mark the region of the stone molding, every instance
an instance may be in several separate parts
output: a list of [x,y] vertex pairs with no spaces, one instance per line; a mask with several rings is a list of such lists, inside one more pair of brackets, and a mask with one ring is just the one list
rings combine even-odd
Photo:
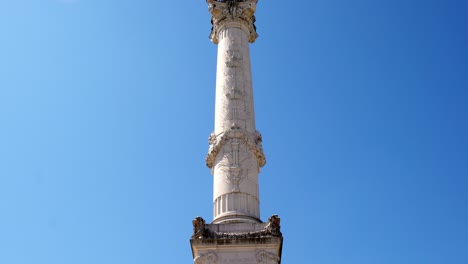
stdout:
[[247,193],[237,192],[230,192],[232,193],[227,193],[219,196],[215,199],[213,204],[214,210],[214,221],[218,223],[218,220],[224,218],[233,214],[237,217],[241,214],[246,217],[258,219],[259,213],[259,206],[252,207],[251,206],[247,212],[238,213],[242,210],[241,205],[233,203],[229,203],[229,201],[240,200],[246,202],[246,203],[255,205],[259,204],[258,197],[254,196]]
[[201,256],[199,256],[194,259],[194,263],[197,264],[217,264],[218,258],[217,254],[214,252],[210,252]]
[[276,237],[282,237],[282,234],[280,230],[280,218],[276,215],[272,215],[268,220],[267,224],[263,230],[248,232],[230,233],[220,232],[216,232],[211,230],[207,228],[205,220],[201,217],[197,217],[192,221],[193,225],[193,232],[192,239],[249,239],[253,238]]
[[208,9],[212,16],[211,20],[212,26],[210,37],[213,43],[218,44],[219,42],[219,35],[223,30],[225,28],[233,26],[236,27],[240,27],[247,33],[249,42],[253,43],[258,36],[255,25],[255,18],[254,14],[258,0],[206,0],[208,4]]
[[250,135],[248,134],[237,126],[233,125],[230,129],[224,132],[217,136],[214,132],[210,134],[209,139],[210,148],[206,157],[206,163],[207,167],[212,168],[216,159],[216,157],[228,140],[233,139],[242,139],[253,153],[257,160],[259,166],[262,167],[266,164],[266,158],[263,151],[262,144],[262,138],[261,134],[257,131]]

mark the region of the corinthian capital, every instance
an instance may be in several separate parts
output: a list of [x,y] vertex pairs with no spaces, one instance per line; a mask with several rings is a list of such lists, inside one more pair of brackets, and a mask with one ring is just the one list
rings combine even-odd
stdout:
[[255,25],[255,18],[254,14],[258,0],[206,0],[208,4],[208,10],[212,15],[211,22],[213,26],[211,31],[210,38],[216,45],[218,42],[219,33],[226,27],[240,27],[247,33],[249,42],[253,43],[258,36]]

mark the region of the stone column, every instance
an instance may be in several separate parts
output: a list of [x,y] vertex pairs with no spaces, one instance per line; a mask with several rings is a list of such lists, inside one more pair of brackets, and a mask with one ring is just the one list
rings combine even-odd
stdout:
[[257,0],[207,0],[212,18],[213,27],[210,37],[214,44],[218,44],[218,51],[216,85],[215,120],[215,129],[209,138],[210,148],[206,159],[207,165],[211,169],[214,176],[214,223],[245,222],[260,222],[258,176],[260,169],[266,162],[261,145],[262,139],[260,133],[256,131],[255,122],[251,70],[249,48],[249,42],[253,43],[257,37],[254,14],[256,7]]

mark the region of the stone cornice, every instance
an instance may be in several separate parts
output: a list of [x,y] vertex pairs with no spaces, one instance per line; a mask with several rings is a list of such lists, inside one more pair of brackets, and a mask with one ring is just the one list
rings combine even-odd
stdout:
[[214,44],[218,44],[220,32],[225,28],[230,27],[240,27],[247,33],[249,42],[253,43],[258,36],[255,25],[255,18],[254,14],[258,0],[206,0],[208,4],[208,10],[212,15],[211,22],[213,26],[211,31],[210,38]]
[[193,232],[192,239],[250,239],[255,238],[278,237],[282,238],[282,234],[280,230],[280,218],[276,215],[272,215],[268,220],[268,221],[263,229],[249,232],[235,232],[231,233],[219,232],[213,231],[208,228],[204,219],[200,217],[197,217],[192,221],[193,225]]

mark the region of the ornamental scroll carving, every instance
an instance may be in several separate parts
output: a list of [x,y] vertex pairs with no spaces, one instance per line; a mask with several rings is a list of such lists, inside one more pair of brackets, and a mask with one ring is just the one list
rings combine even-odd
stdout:
[[230,23],[235,23],[241,26],[245,30],[248,35],[249,42],[253,43],[258,36],[255,25],[255,18],[254,14],[258,0],[206,0],[208,4],[208,9],[212,16],[211,20],[212,26],[210,38],[216,45],[219,42],[218,35],[225,26]]
[[259,166],[262,167],[266,164],[266,159],[263,151],[262,144],[262,138],[261,134],[257,131],[254,133],[249,134],[240,129],[238,126],[234,126],[217,136],[214,132],[210,134],[209,139],[210,148],[206,157],[206,163],[207,167],[212,168],[214,164],[216,157],[226,143],[230,139],[239,139],[243,141],[248,147],[256,158]]

